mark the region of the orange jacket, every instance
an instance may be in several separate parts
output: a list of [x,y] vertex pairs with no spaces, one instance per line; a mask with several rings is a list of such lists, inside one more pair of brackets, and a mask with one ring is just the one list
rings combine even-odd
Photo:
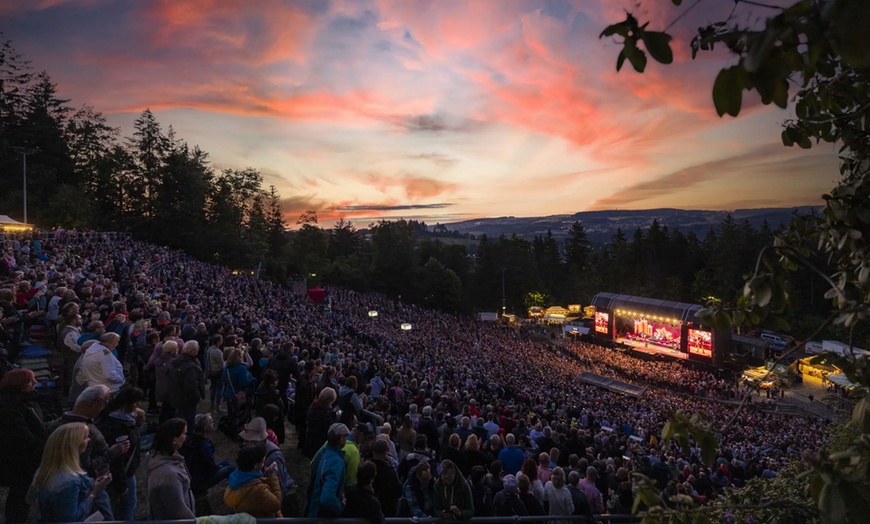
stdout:
[[282,518],[281,508],[282,504],[282,493],[277,477],[260,477],[244,484],[237,489],[226,488],[224,494],[224,501],[227,506],[233,509],[235,513],[247,513],[258,518]]

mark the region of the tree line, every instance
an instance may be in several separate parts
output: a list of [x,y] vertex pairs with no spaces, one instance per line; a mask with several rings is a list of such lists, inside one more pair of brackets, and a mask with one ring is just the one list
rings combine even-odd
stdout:
[[132,232],[139,239],[186,250],[199,258],[238,267],[249,267],[278,255],[286,241],[280,196],[274,187],[264,188],[262,175],[254,168],[214,170],[206,152],[178,137],[171,126],[164,128],[147,108],[134,122],[132,136],[122,137],[119,129],[109,125],[104,115],[86,104],[77,108],[58,94],[57,85],[46,71],[35,73],[30,63],[7,41],[0,42],[0,174],[0,207],[4,214],[23,217],[23,152],[26,156],[28,222],[44,228],[60,227]]
[[[563,244],[549,232],[529,240],[519,236],[472,237],[454,232],[442,224],[431,227],[420,221],[381,221],[359,231],[350,221],[340,220],[330,228],[320,227],[315,210],[302,214],[294,228],[288,230],[277,189],[263,187],[263,176],[254,168],[214,170],[206,152],[177,136],[171,125],[165,128],[147,108],[134,122],[132,135],[125,137],[91,106],[74,107],[57,93],[57,86],[46,71],[35,73],[30,64],[5,40],[0,49],[0,210],[17,217],[22,212],[21,147],[35,152],[27,157],[29,221],[43,228],[58,227],[132,232],[135,238],[185,250],[197,258],[242,269],[262,267],[264,276],[283,283],[297,274],[316,282],[381,293],[435,308],[468,314],[481,310],[523,314],[528,306],[588,304],[596,292],[609,291],[693,303],[715,297],[730,303],[740,297],[744,275],[752,270],[758,252],[773,241],[775,232],[766,224],[756,229],[748,221],[738,222],[729,216],[703,238],[652,222],[649,228],[626,232],[619,229],[608,244],[591,244],[580,221],[572,225]],[[794,310],[791,315],[798,337],[824,312],[823,286],[810,274],[799,274],[793,280]]]

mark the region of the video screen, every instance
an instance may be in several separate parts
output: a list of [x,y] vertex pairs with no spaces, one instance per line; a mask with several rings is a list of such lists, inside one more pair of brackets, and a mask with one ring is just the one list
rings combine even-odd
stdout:
[[609,322],[609,314],[602,312],[595,312],[595,331],[599,333],[606,334],[610,335]]
[[690,354],[693,354],[708,357],[712,357],[712,334],[711,332],[689,329],[688,332],[688,350]]

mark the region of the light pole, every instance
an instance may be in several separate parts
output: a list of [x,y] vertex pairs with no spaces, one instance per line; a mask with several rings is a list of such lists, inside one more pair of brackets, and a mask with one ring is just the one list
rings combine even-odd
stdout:
[[505,284],[505,276],[506,266],[501,269],[502,273],[502,317],[505,315],[506,311],[506,307]]
[[28,224],[27,209],[27,156],[32,155],[38,152],[40,148],[28,148],[21,146],[13,146],[13,150],[22,155],[23,159],[23,222]]

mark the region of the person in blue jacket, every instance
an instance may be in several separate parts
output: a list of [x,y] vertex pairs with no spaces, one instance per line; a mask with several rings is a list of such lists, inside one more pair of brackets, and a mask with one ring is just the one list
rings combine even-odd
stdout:
[[79,457],[89,443],[89,429],[84,423],[70,423],[61,426],[50,435],[47,441],[39,468],[36,473],[27,498],[37,505],[36,522],[40,523],[61,522],[81,522],[97,511],[101,513],[104,520],[114,520],[111,508],[105,489],[112,479],[110,472],[103,474],[95,480],[87,476],[79,462]]
[[[256,380],[250,372],[244,362],[244,357],[240,349],[234,348],[227,353],[226,366],[223,371],[224,397],[227,401],[229,425],[233,431],[229,435],[233,436],[238,433],[247,421],[254,403],[253,390]],[[239,393],[244,393],[244,403],[239,398]]]
[[310,518],[337,518],[341,516],[345,506],[344,495],[346,466],[342,449],[345,445],[350,432],[345,424],[335,423],[329,429],[327,435],[327,443],[320,449],[312,460],[310,468],[311,473],[305,515]]

